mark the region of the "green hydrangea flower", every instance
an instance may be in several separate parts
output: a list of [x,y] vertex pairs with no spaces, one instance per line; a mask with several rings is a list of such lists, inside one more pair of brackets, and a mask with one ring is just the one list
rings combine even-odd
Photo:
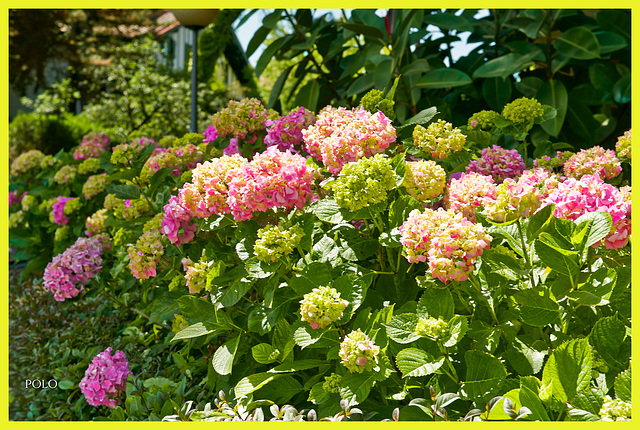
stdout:
[[538,118],[544,115],[544,110],[541,104],[536,99],[530,98],[522,97],[508,104],[503,108],[502,115],[505,119],[509,120],[515,123],[532,123]]
[[403,185],[410,195],[419,201],[424,201],[435,198],[444,192],[446,181],[446,171],[434,161],[429,160],[407,161]]
[[383,92],[376,89],[372,89],[366,94],[362,98],[360,103],[363,108],[368,111],[372,113],[379,111],[383,113],[388,119],[395,120],[394,104],[394,100],[386,99]]
[[379,352],[379,346],[375,345],[372,340],[359,329],[348,334],[340,345],[339,355],[342,360],[342,364],[352,373],[361,373],[373,370],[377,363],[376,357]]
[[448,323],[444,320],[431,317],[427,318],[419,318],[419,320],[414,333],[423,337],[427,337],[437,341],[439,340],[443,340],[447,334],[448,328]]
[[87,158],[78,165],[78,173],[83,174],[88,174],[97,172],[100,168],[100,162],[98,158]]
[[19,210],[17,211],[9,214],[9,225],[10,229],[18,227],[19,225],[23,223],[24,219],[24,214],[23,210]]
[[443,159],[449,156],[451,153],[460,151],[463,147],[466,141],[466,136],[457,128],[453,128],[452,124],[440,119],[438,121],[430,124],[426,129],[419,124],[414,128],[413,135],[414,144],[423,149],[423,151],[430,153],[433,158]]
[[336,393],[336,394],[340,392],[340,385],[342,380],[342,376],[332,372],[331,376],[325,377],[325,381],[322,386],[324,391],[330,393]]
[[40,168],[45,169],[49,167],[53,166],[59,162],[59,160],[52,155],[46,155],[41,159],[40,164]]
[[301,307],[300,306],[301,320],[309,323],[313,329],[324,328],[332,322],[334,322],[341,318],[344,310],[348,306],[349,302],[342,299],[339,292],[333,288],[325,286],[324,287],[314,288],[311,293],[305,294],[302,301],[300,301]]
[[259,229],[257,233],[258,237],[254,245],[254,252],[258,260],[265,262],[277,262],[282,256],[291,254],[294,248],[296,248],[304,235],[302,228],[296,225],[288,229],[285,229],[277,225],[268,225],[263,228]]
[[38,204],[38,200],[35,196],[27,194],[23,198],[21,202],[21,207],[24,212],[28,212]]
[[69,237],[70,232],[70,228],[67,224],[65,226],[57,228],[54,233],[54,241],[56,242],[60,242],[64,241],[67,237]]
[[395,174],[391,165],[391,161],[385,156],[381,154],[376,154],[375,156],[361,159],[356,162],[351,162],[344,166],[337,179],[331,185],[334,191],[336,201],[340,207],[354,211],[382,202],[387,200],[388,191],[392,190],[396,183]]
[[79,168],[75,165],[64,165],[56,172],[52,180],[58,184],[72,183],[75,178]]
[[78,210],[82,207],[82,203],[80,199],[78,198],[74,198],[68,201],[67,201],[65,205],[63,210],[64,214],[68,216]]
[[478,129],[487,131],[491,130],[494,126],[494,121],[499,115],[498,113],[492,110],[483,110],[476,113],[471,116],[468,121],[468,129]]
[[631,419],[632,405],[619,399],[613,399],[609,396],[605,395],[603,404],[599,412],[602,421],[630,421]]

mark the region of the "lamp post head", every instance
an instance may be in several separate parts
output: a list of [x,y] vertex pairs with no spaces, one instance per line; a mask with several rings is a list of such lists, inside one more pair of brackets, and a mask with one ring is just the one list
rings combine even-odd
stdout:
[[171,9],[172,13],[179,22],[186,27],[194,29],[204,28],[216,19],[219,13],[219,9]]

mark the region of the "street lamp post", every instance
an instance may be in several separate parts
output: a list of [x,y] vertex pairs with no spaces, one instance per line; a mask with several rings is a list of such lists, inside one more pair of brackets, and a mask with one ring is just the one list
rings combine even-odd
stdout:
[[190,133],[197,133],[197,54],[198,50],[197,47],[198,31],[208,25],[215,20],[219,12],[217,9],[173,9],[172,11],[177,20],[186,27],[192,30],[193,41],[192,44],[192,59],[191,82],[191,110]]

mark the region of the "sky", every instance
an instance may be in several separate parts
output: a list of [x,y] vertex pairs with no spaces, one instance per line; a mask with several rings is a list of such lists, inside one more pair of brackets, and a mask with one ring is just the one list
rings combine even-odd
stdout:
[[[242,26],[236,29],[236,34],[245,51],[255,31],[261,27],[263,18],[274,10],[272,9],[261,9],[250,17]],[[470,34],[469,32],[459,33],[461,41],[452,43],[452,55],[454,61],[461,57],[467,55],[477,44],[467,44],[466,42]],[[316,9],[313,16],[319,16],[328,12],[333,12],[337,16],[341,15],[340,9]],[[258,59],[264,47],[262,47],[255,52],[249,59],[250,64],[255,66]],[[433,38],[436,39],[444,36],[437,27],[430,25],[426,28],[434,33]],[[474,17],[479,18],[488,15],[487,10],[480,10]],[[378,9],[376,13],[380,16],[385,16],[387,9]],[[345,9],[345,13],[349,16],[352,9]]]

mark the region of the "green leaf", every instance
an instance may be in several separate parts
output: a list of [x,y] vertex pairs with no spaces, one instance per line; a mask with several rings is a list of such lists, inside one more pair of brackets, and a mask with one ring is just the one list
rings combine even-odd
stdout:
[[358,24],[347,22],[342,22],[337,24],[344,28],[357,34],[361,34],[366,37],[375,38],[380,40],[386,42],[387,38],[384,32],[378,28],[373,26],[362,24]]
[[169,387],[173,388],[177,387],[177,383],[169,379],[162,377],[154,377],[146,379],[143,383],[143,386],[148,389],[155,386],[161,389],[164,385],[168,385]]
[[601,267],[590,275],[586,282],[578,287],[578,291],[573,291],[567,294],[569,298],[574,299],[576,304],[591,306],[603,306],[608,304],[611,295],[616,282],[616,270],[605,267]]
[[396,364],[398,368],[403,374],[403,378],[410,377],[419,377],[428,375],[436,372],[444,363],[445,357],[443,356],[437,358],[422,350],[415,348],[406,348],[399,352],[396,358]]
[[620,104],[629,103],[631,100],[631,74],[627,74],[623,76],[614,84],[613,91],[614,100]]
[[566,88],[562,82],[558,80],[551,79],[551,80],[545,82],[537,92],[536,97],[540,103],[554,107],[557,111],[556,117],[542,123],[541,126],[546,132],[552,136],[557,137],[561,130],[564,124],[568,103],[568,94]]
[[616,397],[620,400],[626,402],[631,403],[631,381],[632,383],[631,374],[631,368],[623,372],[616,377],[614,385],[615,393]]
[[263,25],[263,26],[256,30],[247,47],[245,54],[247,58],[251,57],[258,47],[263,43],[270,32],[273,29]]
[[306,83],[297,93],[295,99],[294,105],[304,107],[311,111],[316,111],[317,107],[318,99],[320,94],[320,90],[321,84],[317,79],[313,79]]
[[262,73],[277,51],[280,47],[288,38],[288,36],[284,36],[277,39],[273,40],[269,46],[263,51],[260,57],[257,61],[256,66],[254,72],[258,79]]
[[584,27],[573,27],[563,33],[555,39],[553,43],[556,49],[561,53],[570,58],[584,60],[598,58],[600,55],[600,47],[597,38],[591,31]]
[[209,334],[217,331],[209,325],[202,322],[197,323],[189,326],[179,332],[173,337],[172,341],[183,339],[193,338]]
[[593,117],[591,110],[583,103],[574,97],[570,97],[570,101],[568,105],[567,114],[568,123],[572,131],[585,140],[586,144],[591,144],[596,130],[600,125]]
[[494,78],[498,77],[502,79],[506,79],[525,68],[540,52],[540,49],[526,54],[510,53],[488,61],[484,63],[475,70],[473,74],[473,79],[484,78]]
[[317,216],[320,220],[328,223],[335,224],[340,224],[345,222],[345,221],[341,213],[341,209],[338,205],[334,199],[328,199],[323,199],[319,201],[315,204],[310,207],[310,212]]
[[441,289],[429,288],[424,291],[420,299],[419,299],[416,312],[418,317],[426,318],[431,317],[448,321],[454,316],[454,303],[452,294],[448,288]]
[[322,329],[313,329],[310,327],[305,325],[296,329],[293,336],[295,343],[303,349],[307,347],[320,348],[332,347],[338,345],[340,342],[337,335],[337,331],[329,327]]
[[467,318],[463,316],[459,315],[455,315],[452,319],[448,321],[448,338],[443,339],[443,345],[448,348],[453,346],[457,344],[464,336],[468,329]]
[[532,76],[528,76],[523,78],[515,84],[516,89],[522,93],[526,97],[532,98],[536,96],[537,92],[544,82],[540,78]]
[[551,299],[546,288],[542,287],[536,287],[520,291],[512,296],[520,306],[520,316],[523,322],[536,327],[543,327],[552,323],[558,322],[561,311],[557,302]]
[[309,359],[305,359],[282,364],[275,367],[269,370],[268,373],[289,373],[319,367],[328,363],[326,360]]
[[393,340],[398,343],[405,344],[410,343],[420,338],[420,336],[415,333],[416,326],[418,321],[418,316],[414,314],[408,314],[394,315],[386,326],[387,335]]
[[574,420],[585,421],[600,421],[599,412],[603,403],[603,399],[597,394],[591,391],[586,391],[577,394],[574,398],[570,400],[569,405],[570,407],[569,414]]
[[511,79],[504,79],[500,77],[494,77],[492,78],[488,78],[483,81],[482,90],[483,96],[488,105],[492,110],[499,111],[511,100],[512,90]]
[[588,338],[589,342],[602,358],[609,366],[617,371],[627,368],[629,364],[630,352],[628,344],[624,342],[627,330],[626,326],[615,317],[604,317],[597,321],[591,331]]
[[466,377],[460,388],[461,399],[482,402],[486,402],[497,394],[500,390],[502,385],[506,379],[507,373],[505,366],[501,363],[499,359],[487,353],[474,350],[468,350],[465,354],[465,361],[467,366]]
[[227,288],[225,290],[219,302],[225,307],[229,307],[234,305],[249,291],[256,281],[256,279],[241,278],[233,282],[233,284]]
[[177,300],[181,313],[190,325],[199,322],[203,322],[208,321],[213,322],[217,321],[215,310],[213,304],[209,301],[189,295],[184,295]]
[[471,31],[473,30],[472,24],[469,21],[465,16],[459,16],[449,12],[441,12],[443,13],[429,14],[425,14],[423,21],[425,23],[431,24],[436,26],[443,30],[458,30],[458,32]]
[[273,108],[278,100],[285,83],[290,73],[294,66],[293,65],[286,68],[280,75],[274,84],[271,90],[268,101],[267,108]]
[[351,373],[344,376],[341,382],[340,394],[342,398],[352,403],[361,403],[365,401],[369,394],[376,380],[376,373],[351,374]]
[[232,374],[233,361],[238,348],[240,336],[237,336],[226,342],[215,351],[212,360],[212,365],[214,369],[218,374],[223,375]]
[[629,10],[612,10],[602,9],[596,15],[596,20],[600,28],[607,31],[612,31],[624,36],[627,40],[631,41],[631,14]]
[[114,194],[116,198],[124,200],[134,200],[140,198],[140,192],[139,188],[133,185],[117,184],[109,184],[105,186],[106,191],[111,194]]
[[259,391],[254,396],[260,399],[268,399],[267,401],[280,405],[287,403],[295,395],[303,391],[303,386],[293,377],[289,375],[280,375],[276,383],[270,384],[264,384],[267,386],[262,386]]
[[282,360],[286,359],[293,349],[295,342],[293,338],[290,324],[284,319],[282,319],[275,325],[272,336],[272,343],[273,347],[280,351],[280,359]]
[[423,74],[429,71],[430,67],[426,59],[417,59],[416,60],[402,68],[401,71],[402,76],[409,76],[417,74]]
[[428,71],[417,83],[415,87],[431,89],[450,88],[469,84],[473,81],[467,74],[457,69],[444,68]]
[[273,348],[270,344],[264,343],[260,343],[260,344],[253,346],[251,350],[252,352],[252,356],[257,363],[264,364],[268,364],[276,362],[280,352]]
[[574,285],[579,270],[578,253],[574,251],[568,251],[557,246],[554,242],[552,236],[547,233],[541,233],[538,240],[535,243],[535,249],[542,262],[547,266],[561,274],[567,275],[571,278]]
[[408,126],[415,125],[424,124],[430,121],[438,112],[436,107],[430,107],[419,112],[419,113],[408,119],[401,125],[396,128],[400,129],[404,128]]
[[261,373],[257,373],[248,376],[239,381],[236,385],[234,389],[235,395],[235,399],[239,399],[255,391],[264,386],[270,382],[282,376],[278,374]]
[[566,402],[571,399],[579,392],[588,388],[591,379],[592,355],[587,339],[577,339],[564,343],[554,350],[543,369],[542,384],[540,396],[541,400],[555,410],[561,410]]
[[383,90],[385,89],[392,76],[393,70],[393,60],[389,59],[382,62],[378,64],[373,72],[373,77],[374,87]]
[[572,239],[573,244],[579,244],[582,249],[589,247],[595,244],[606,237],[610,232],[612,225],[611,215],[609,213],[600,211],[595,211],[593,212],[585,213],[574,221],[578,226],[577,231]]
[[301,272],[290,279],[289,285],[297,294],[302,295],[309,293],[315,288],[318,288],[322,286],[327,286],[332,280],[330,268],[327,264],[319,262],[314,262],[304,268]]
[[594,33],[598,41],[600,48],[600,54],[607,54],[627,47],[628,43],[624,37],[614,32],[604,31],[596,31]]
[[530,377],[524,376],[526,377],[520,377],[520,390],[519,397],[522,404],[529,408],[532,413],[529,418],[533,420],[550,421],[550,419],[544,406],[540,400],[538,394],[541,383],[538,379],[532,376]]
[[483,252],[482,261],[486,262],[491,268],[492,273],[496,273],[510,280],[515,281],[521,280],[524,272],[521,262],[512,256],[493,251],[489,249]]

